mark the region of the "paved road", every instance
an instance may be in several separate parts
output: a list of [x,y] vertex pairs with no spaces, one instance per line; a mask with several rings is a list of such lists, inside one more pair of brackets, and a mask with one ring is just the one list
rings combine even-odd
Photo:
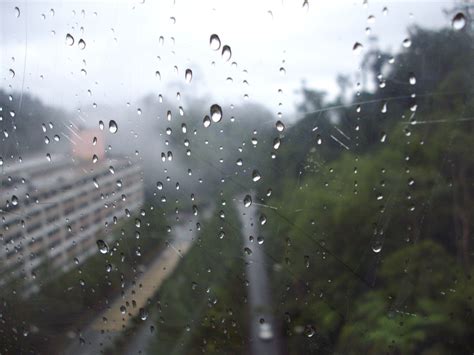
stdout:
[[[280,354],[280,346],[276,331],[275,320],[271,313],[271,295],[266,267],[264,249],[266,243],[260,244],[257,242],[259,221],[257,212],[257,208],[254,203],[249,207],[244,207],[243,201],[243,197],[236,201],[237,206],[242,225],[242,235],[244,239],[244,247],[248,248],[252,251],[251,255],[246,255],[246,277],[249,282],[248,293],[248,297],[251,313],[250,322],[250,346],[252,355],[276,355]],[[259,338],[261,318],[270,325],[273,332],[273,338],[269,340],[263,340]],[[252,243],[249,239],[249,236],[253,236],[254,240]]]
[[[147,300],[153,297],[163,282],[172,272],[191,246],[194,240],[195,234],[196,218],[187,219],[190,221],[173,227],[171,241],[166,249],[162,251],[159,255],[148,267],[144,274],[141,275],[136,282],[135,286],[129,288],[125,291],[124,296],[117,299],[113,302],[109,308],[104,311],[82,331],[80,337],[83,341],[75,340],[65,353],[73,355],[100,354],[99,353],[113,343],[114,339],[127,327],[132,318],[139,314],[139,309],[146,306]],[[125,313],[122,313],[121,307],[126,306]],[[132,306],[132,300],[136,302],[135,306]],[[137,286],[141,284],[141,289]]]

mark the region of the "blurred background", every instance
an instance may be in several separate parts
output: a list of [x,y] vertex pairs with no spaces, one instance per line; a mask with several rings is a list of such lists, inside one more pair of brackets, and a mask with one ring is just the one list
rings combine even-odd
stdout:
[[0,354],[38,353],[43,354],[381,354],[471,354],[474,350],[473,280],[474,224],[474,26],[474,5],[470,0],[436,1],[248,1],[11,1],[0,2]]

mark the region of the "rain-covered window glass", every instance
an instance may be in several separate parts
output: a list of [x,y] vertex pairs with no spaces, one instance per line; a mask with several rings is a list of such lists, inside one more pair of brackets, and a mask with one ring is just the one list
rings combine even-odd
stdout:
[[53,1],[0,1],[0,354],[392,354],[470,354],[474,353],[474,7],[473,1],[312,0],[216,1],[167,0]]

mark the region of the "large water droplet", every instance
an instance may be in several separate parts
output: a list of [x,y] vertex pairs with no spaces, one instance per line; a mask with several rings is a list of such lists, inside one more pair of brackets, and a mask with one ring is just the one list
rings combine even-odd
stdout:
[[192,81],[193,73],[191,69],[186,69],[185,72],[185,78],[186,82],[190,83]]
[[280,121],[280,120],[276,122],[276,129],[280,132],[282,132],[285,128],[285,126],[282,121]]
[[221,107],[217,104],[213,104],[210,108],[210,112],[211,118],[213,122],[217,122],[221,121],[222,117],[222,111]]
[[20,11],[19,7],[15,7],[14,10],[15,15],[17,18],[20,17]]
[[461,30],[465,27],[466,23],[466,18],[464,14],[460,12],[453,17],[452,22],[452,27],[453,29],[458,31]]
[[118,128],[117,124],[114,120],[110,120],[109,123],[109,132],[115,134],[117,132]]
[[84,50],[86,47],[86,42],[82,39],[80,39],[78,43],[78,45],[79,49]]
[[97,245],[100,252],[100,253],[104,254],[108,253],[109,249],[108,245],[107,244],[104,240],[100,239],[101,240],[97,240]]
[[225,61],[229,61],[231,59],[232,53],[230,46],[226,45],[224,45],[222,49],[222,57]]
[[219,36],[216,34],[212,34],[210,37],[210,45],[211,49],[216,51],[220,49],[221,43]]

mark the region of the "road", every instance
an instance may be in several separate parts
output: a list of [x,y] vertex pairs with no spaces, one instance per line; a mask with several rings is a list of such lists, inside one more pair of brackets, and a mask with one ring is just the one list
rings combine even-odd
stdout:
[[[172,272],[178,264],[180,260],[190,248],[195,238],[197,217],[193,218],[187,218],[188,221],[180,225],[174,226],[168,247],[160,253],[158,257],[149,265],[147,269],[136,281],[135,285],[127,289],[122,297],[117,298],[110,307],[97,316],[80,334],[81,341],[75,340],[66,351],[65,353],[75,355],[98,354],[112,344],[115,338],[120,335],[123,330],[126,329],[132,319],[139,314],[139,309],[146,306],[148,299],[151,299],[160,287],[163,282]],[[121,307],[126,307],[125,313],[122,313]],[[134,301],[135,306],[132,306],[132,301]],[[138,285],[143,285],[139,289]]]
[[[253,204],[248,207],[244,207],[243,201],[243,197],[236,201],[237,206],[242,226],[242,235],[244,239],[244,247],[249,249],[253,252],[249,255],[246,255],[246,277],[249,282],[248,291],[248,298],[250,309],[250,350],[253,355],[265,355],[267,354],[276,355],[280,354],[280,346],[277,334],[275,320],[271,312],[271,291],[269,287],[270,283],[268,277],[266,266],[264,249],[265,243],[260,244],[256,241],[259,234],[258,228],[259,224],[257,207]],[[262,340],[259,335],[261,332],[261,319],[270,325],[273,333],[273,338],[266,340]],[[253,236],[253,242],[249,240],[249,236]]]

